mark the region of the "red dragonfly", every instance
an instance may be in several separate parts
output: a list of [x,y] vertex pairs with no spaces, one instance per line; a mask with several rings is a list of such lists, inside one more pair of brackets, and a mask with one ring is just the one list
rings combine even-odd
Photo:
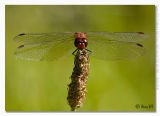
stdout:
[[[15,53],[16,56],[24,59],[41,61],[45,60],[47,61],[51,61],[63,58],[72,54],[75,55],[75,54],[77,50],[84,49],[85,49],[92,54],[91,55],[97,58],[105,60],[115,60],[128,59],[132,59],[141,56],[145,51],[144,46],[138,42],[142,41],[149,37],[148,36],[142,32],[56,32],[52,33],[24,33],[17,35],[13,40],[20,44]],[[75,49],[75,47],[77,47],[76,51]]]

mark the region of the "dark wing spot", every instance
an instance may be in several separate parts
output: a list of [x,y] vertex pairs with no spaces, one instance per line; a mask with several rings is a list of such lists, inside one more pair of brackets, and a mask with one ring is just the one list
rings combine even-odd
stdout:
[[137,32],[140,34],[144,34],[144,32]]
[[25,45],[21,45],[17,48],[23,48],[24,46]]
[[27,35],[24,33],[22,33],[17,36],[20,36]]
[[143,45],[139,43],[135,43],[140,47],[143,47]]

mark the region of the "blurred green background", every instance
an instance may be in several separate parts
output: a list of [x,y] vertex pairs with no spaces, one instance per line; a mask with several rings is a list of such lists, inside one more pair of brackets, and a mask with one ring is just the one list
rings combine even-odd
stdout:
[[[74,56],[71,56],[59,61],[51,62],[41,62],[22,60],[15,57],[14,52],[17,46],[12,39],[17,35],[21,33],[38,33],[61,32],[75,32],[80,31],[82,32],[93,31],[128,32],[144,32],[149,34],[150,38],[142,43],[145,47],[147,52],[144,56],[131,60],[111,61],[106,61],[100,60],[90,57],[91,62],[90,73],[87,84],[87,92],[83,107],[78,109],[78,111],[155,111],[155,6],[151,5],[130,5],[124,6],[117,5],[77,6],[41,6],[7,5],[6,8],[6,47],[6,76],[5,103],[6,111],[70,111],[70,107],[67,103],[67,86],[70,82],[70,78],[74,64]],[[135,108],[136,104],[149,106],[149,104],[153,105],[153,108]]]

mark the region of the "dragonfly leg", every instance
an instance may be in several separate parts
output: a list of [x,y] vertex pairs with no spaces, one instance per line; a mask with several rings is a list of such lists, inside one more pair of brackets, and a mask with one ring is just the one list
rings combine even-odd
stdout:
[[75,49],[77,50],[73,51],[72,55],[76,56],[75,52],[79,49]]
[[86,48],[84,49],[87,50],[89,52],[89,56],[92,52],[92,51]]

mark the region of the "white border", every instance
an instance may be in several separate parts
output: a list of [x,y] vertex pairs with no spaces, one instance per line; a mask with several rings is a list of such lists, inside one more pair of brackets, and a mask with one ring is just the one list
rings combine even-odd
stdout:
[[[125,116],[142,116],[144,115],[151,116],[149,115],[156,116],[159,114],[160,114],[160,100],[157,98],[160,98],[160,70],[159,64],[160,65],[159,59],[160,61],[160,53],[158,53],[158,51],[160,48],[160,40],[158,40],[158,38],[160,39],[160,23],[158,22],[160,19],[160,1],[158,0],[9,0],[3,1],[5,0],[0,0],[0,116],[18,116],[16,115],[23,116],[32,116],[32,115],[36,116],[40,116],[44,115],[46,116],[63,115],[75,115],[75,113],[57,113],[45,112],[41,113],[39,112],[31,113],[33,112],[27,113],[22,113],[24,112],[16,113],[9,113],[5,112],[5,4],[8,5],[151,5],[155,4],[156,6],[156,31],[156,45],[157,49],[156,58],[156,64],[158,65],[156,71],[156,75],[159,87],[158,91],[156,91],[156,96],[157,104],[156,113],[148,113],[150,112],[144,113],[141,112],[137,113],[129,113],[131,112],[126,113],[122,112],[122,113],[97,113],[98,112],[90,113],[83,113],[83,115],[102,115],[114,116],[118,115]],[[76,113],[76,115],[82,115],[81,113]]]
[[26,4],[29,5],[52,5],[50,4],[59,5],[57,4],[66,5],[76,5],[74,4],[78,5],[76,4],[81,5],[102,5],[106,4],[109,5],[122,4],[124,5],[133,4],[137,5],[136,4],[138,5],[141,4],[145,5],[158,4],[158,0],[5,0],[5,4],[10,5],[10,4],[15,5],[15,4],[18,5]]
[[4,113],[5,105],[5,7],[4,3],[6,3],[2,0],[0,0],[0,115],[3,114],[2,116],[3,116],[5,112]]

